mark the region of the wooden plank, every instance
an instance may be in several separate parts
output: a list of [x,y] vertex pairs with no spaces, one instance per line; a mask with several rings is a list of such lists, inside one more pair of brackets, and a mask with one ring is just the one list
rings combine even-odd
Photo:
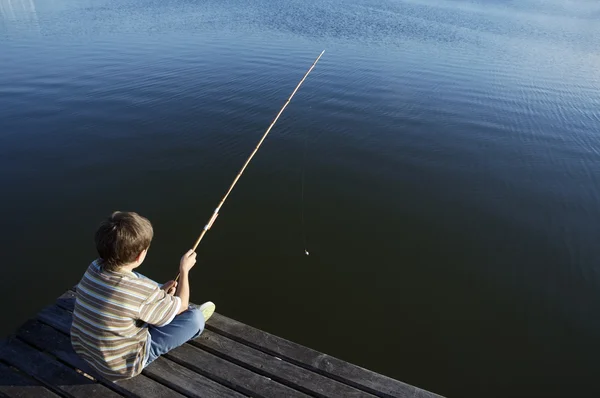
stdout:
[[54,305],[43,308],[37,315],[37,319],[51,326],[66,335],[70,335],[70,331],[72,320],[72,313],[69,312],[55,305]]
[[9,364],[17,368],[40,382],[48,388],[58,393],[66,393],[68,396],[86,398],[119,397],[120,395],[100,384],[78,373],[73,369],[68,367],[47,355],[40,352],[16,338],[14,338],[0,350],[0,359]]
[[86,363],[74,352],[69,337],[58,330],[34,320],[29,320],[17,331],[17,336],[29,344],[39,349],[48,352],[74,368],[79,369],[97,379],[103,384],[125,396],[133,397],[183,398],[182,395],[159,383],[143,375],[115,383],[101,376]]
[[72,312],[74,309],[76,294],[73,290],[69,290],[64,293],[58,298],[57,299],[55,304],[62,308],[66,309]]
[[341,360],[260,330],[215,313],[207,325],[208,329],[271,355],[281,358],[295,364],[376,395],[384,397],[415,397],[432,398],[440,396]]
[[160,357],[144,370],[144,373],[158,380],[174,389],[178,390],[190,397],[240,398],[246,396],[203,376],[198,374],[193,371],[170,360]]
[[60,397],[44,387],[38,382],[24,374],[1,363],[0,364],[0,394],[5,397],[14,398],[58,398]]
[[196,372],[212,379],[233,389],[254,397],[307,397],[307,395],[256,373],[197,348],[189,344],[185,344],[169,352],[166,356],[174,361],[183,365]]
[[[244,396],[204,376],[198,374],[180,365],[161,357],[155,361],[139,375],[131,379],[120,381],[116,384],[143,397],[158,396],[154,394],[144,394],[142,390],[151,388],[157,390],[172,389],[189,396],[241,397]],[[66,310],[57,306],[45,307],[38,315],[38,318],[62,333],[68,333],[71,324],[72,314]],[[70,347],[70,340],[67,347],[63,345],[62,349],[63,354]],[[90,369],[88,373],[98,377],[102,377]],[[50,336],[52,332],[48,331],[43,334]],[[171,390],[170,394],[180,395]],[[77,357],[71,348],[72,356]],[[174,373],[166,373],[167,369]],[[73,362],[77,359],[68,358]]]
[[320,397],[375,397],[367,393],[290,363],[220,335],[209,330],[205,330],[200,337],[194,340],[192,344],[202,348],[218,356],[238,364],[255,372],[264,375],[298,390]]

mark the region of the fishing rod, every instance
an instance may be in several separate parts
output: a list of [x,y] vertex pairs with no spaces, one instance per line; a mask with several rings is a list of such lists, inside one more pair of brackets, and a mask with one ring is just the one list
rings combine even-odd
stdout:
[[[258,151],[261,146],[275,124],[305,80],[314,68],[326,50],[323,50],[306,73],[294,90],[260,140],[255,148],[237,175],[226,193],[218,205],[193,246],[192,251],[195,251],[198,246],[207,232],[211,228],[218,216],[221,208],[247,167],[250,162]],[[178,274],[175,281],[179,280],[180,274]]]

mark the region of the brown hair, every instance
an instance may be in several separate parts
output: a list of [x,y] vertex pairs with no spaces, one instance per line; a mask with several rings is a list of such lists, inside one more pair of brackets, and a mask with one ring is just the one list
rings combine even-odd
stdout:
[[113,271],[119,268],[123,265],[133,262],[141,252],[149,247],[153,236],[153,229],[150,221],[134,212],[124,212],[116,211],[108,218],[102,222],[95,234],[95,241],[97,250],[101,260],[102,267],[107,270]]

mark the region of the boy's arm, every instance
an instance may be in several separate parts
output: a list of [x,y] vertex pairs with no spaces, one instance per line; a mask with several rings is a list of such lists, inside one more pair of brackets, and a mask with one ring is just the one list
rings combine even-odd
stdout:
[[181,305],[179,313],[181,313],[187,310],[189,305],[190,288],[189,285],[189,272],[191,268],[195,265],[196,261],[196,253],[190,249],[181,259],[179,269],[180,273],[180,277],[175,295],[181,299]]
[[190,271],[180,272],[180,277],[177,289],[175,295],[181,299],[181,305],[180,309],[178,313],[179,314],[187,310],[189,305],[189,296],[190,292],[189,285],[189,280],[188,276]]

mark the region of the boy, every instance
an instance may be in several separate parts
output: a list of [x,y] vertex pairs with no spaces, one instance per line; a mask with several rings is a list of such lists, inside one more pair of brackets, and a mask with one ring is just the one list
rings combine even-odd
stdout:
[[181,259],[179,268],[180,274],[179,282],[170,281],[161,286],[155,282],[133,271],[144,261],[153,236],[153,229],[149,220],[132,212],[115,212],[101,224],[95,235],[95,242],[99,257],[88,268],[77,287],[76,300],[71,331],[71,341],[75,351],[99,373],[113,381],[134,377],[159,356],[198,336],[204,329],[205,321],[214,313],[215,305],[209,301],[198,308],[189,305],[190,292],[188,274],[196,262],[196,253],[190,250]]

